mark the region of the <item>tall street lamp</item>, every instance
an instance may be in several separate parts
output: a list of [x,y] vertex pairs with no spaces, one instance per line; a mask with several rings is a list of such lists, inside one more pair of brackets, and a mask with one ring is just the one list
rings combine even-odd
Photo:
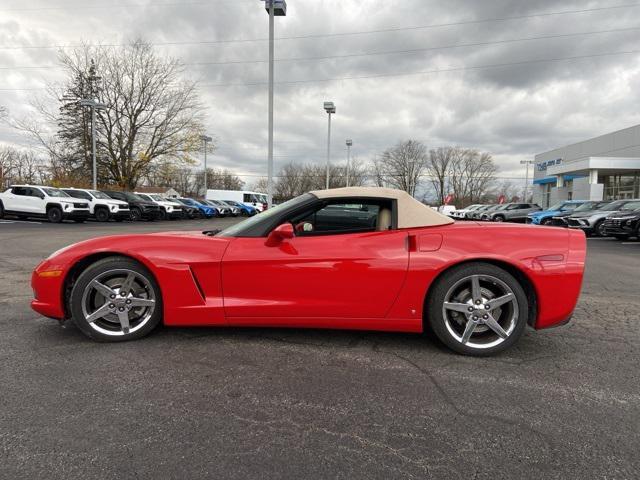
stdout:
[[208,178],[207,171],[207,151],[208,143],[212,141],[212,137],[205,135],[201,135],[201,140],[203,141],[204,145],[204,197],[206,200],[207,190],[207,176]]
[[336,108],[333,102],[324,102],[324,108],[328,115],[328,125],[327,148],[327,153],[326,176],[326,189],[329,189],[330,179],[330,168],[331,146],[331,116],[336,113]]
[[350,168],[351,148],[354,142],[350,139],[346,139],[347,152],[347,156],[346,177],[346,187],[349,187],[350,179]]
[[524,201],[527,202],[528,200],[528,192],[529,188],[528,184],[529,170],[529,165],[536,163],[532,160],[521,160],[520,163],[526,165],[525,187],[524,190]]
[[269,83],[268,106],[268,171],[267,186],[268,208],[272,207],[273,189],[273,169],[274,109],[274,16],[286,16],[286,0],[263,0],[265,3],[265,7],[269,15]]
[[106,105],[98,102],[94,99],[81,99],[78,105],[85,107],[90,107],[91,111],[91,126],[92,148],[92,179],[93,177],[92,187],[95,191],[97,188],[97,174],[96,151],[96,110],[103,110],[108,109]]

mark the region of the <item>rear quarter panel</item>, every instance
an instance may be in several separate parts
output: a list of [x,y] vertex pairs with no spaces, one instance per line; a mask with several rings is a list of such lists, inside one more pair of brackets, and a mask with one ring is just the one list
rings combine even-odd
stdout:
[[532,323],[535,328],[544,328],[560,324],[569,319],[576,305],[581,288],[586,250],[586,241],[583,232],[549,227],[537,227],[528,225],[480,224],[476,222],[467,222],[438,227],[417,229],[409,231],[411,240],[409,269],[405,286],[390,313],[389,318],[424,318],[424,307],[425,293],[437,278],[452,266],[473,261],[485,261],[507,265],[520,271],[530,282],[536,297],[536,316]]

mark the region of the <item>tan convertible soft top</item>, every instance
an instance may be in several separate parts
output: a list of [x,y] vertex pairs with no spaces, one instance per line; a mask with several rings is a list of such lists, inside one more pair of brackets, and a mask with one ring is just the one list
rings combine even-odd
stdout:
[[453,223],[453,220],[418,201],[404,191],[395,189],[376,187],[348,187],[333,189],[312,191],[310,193],[321,199],[352,197],[369,198],[367,197],[393,199],[397,200],[398,212],[398,228],[409,228],[444,225]]

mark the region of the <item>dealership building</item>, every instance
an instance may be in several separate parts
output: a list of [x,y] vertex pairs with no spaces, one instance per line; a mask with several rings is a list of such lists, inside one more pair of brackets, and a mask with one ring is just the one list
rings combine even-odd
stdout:
[[640,198],[640,125],[628,128],[536,155],[534,163],[533,194],[533,201],[545,208],[559,201],[572,199],[605,200]]

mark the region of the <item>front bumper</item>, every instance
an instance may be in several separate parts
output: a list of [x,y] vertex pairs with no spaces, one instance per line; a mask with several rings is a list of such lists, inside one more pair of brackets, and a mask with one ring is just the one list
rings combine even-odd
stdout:
[[65,314],[62,302],[62,287],[66,272],[60,267],[53,265],[47,259],[38,265],[32,274],[31,281],[34,297],[31,303],[31,308],[38,313],[44,316],[60,320],[65,318]]
[[87,220],[90,216],[90,211],[87,207],[87,209],[75,209],[68,211],[63,210],[62,215],[63,220]]

